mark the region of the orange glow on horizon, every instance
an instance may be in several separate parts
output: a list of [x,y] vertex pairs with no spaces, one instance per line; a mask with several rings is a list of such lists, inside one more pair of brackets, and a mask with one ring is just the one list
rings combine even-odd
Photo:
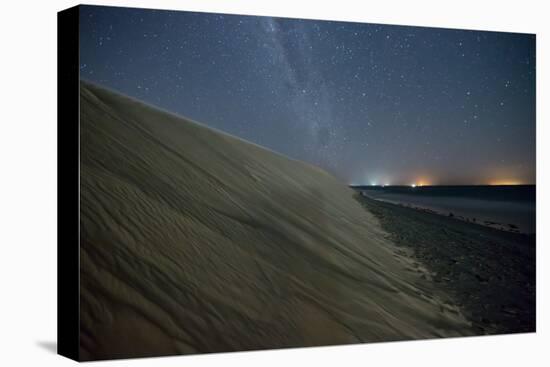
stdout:
[[518,181],[512,180],[497,180],[489,182],[489,185],[495,186],[504,185],[521,185],[522,183]]
[[433,184],[428,179],[424,178],[420,178],[414,182],[414,184],[416,187],[429,186]]

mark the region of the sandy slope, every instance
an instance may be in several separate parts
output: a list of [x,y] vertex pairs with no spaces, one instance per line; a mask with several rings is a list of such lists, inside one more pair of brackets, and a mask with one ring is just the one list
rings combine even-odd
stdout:
[[208,352],[382,341],[470,334],[471,327],[455,309],[435,296],[430,284],[420,278],[418,264],[398,253],[374,217],[353,198],[354,192],[324,171],[190,121],[166,113],[84,82],[81,87],[81,356],[85,360],[162,354]]

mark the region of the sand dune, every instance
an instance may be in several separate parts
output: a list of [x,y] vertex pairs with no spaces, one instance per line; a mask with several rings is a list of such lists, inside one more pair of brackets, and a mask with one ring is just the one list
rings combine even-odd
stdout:
[[391,243],[375,218],[354,199],[355,192],[324,171],[196,123],[153,108],[134,100],[83,82],[81,86],[81,322],[80,358],[84,360],[172,354],[181,354],[413,339],[471,334],[471,326],[453,306],[425,280],[421,278],[422,267]]

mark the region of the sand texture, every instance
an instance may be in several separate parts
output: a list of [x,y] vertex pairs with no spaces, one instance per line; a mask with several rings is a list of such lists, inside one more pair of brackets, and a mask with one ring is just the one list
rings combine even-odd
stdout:
[[321,169],[286,157],[194,122],[167,113],[83,81],[80,92],[81,177],[80,219],[81,303],[80,358],[84,360],[309,346],[470,335],[473,327],[452,303],[425,278],[423,267],[390,241],[378,220],[356,200],[354,191]]

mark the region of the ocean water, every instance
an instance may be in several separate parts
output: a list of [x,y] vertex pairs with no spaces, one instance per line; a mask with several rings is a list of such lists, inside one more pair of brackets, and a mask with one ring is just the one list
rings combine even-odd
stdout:
[[532,234],[536,232],[536,185],[515,185],[513,186],[427,186],[419,187],[397,186],[357,186],[353,188],[360,190],[362,194],[374,199],[418,208],[427,209],[443,215],[451,215],[457,218],[500,229]]

